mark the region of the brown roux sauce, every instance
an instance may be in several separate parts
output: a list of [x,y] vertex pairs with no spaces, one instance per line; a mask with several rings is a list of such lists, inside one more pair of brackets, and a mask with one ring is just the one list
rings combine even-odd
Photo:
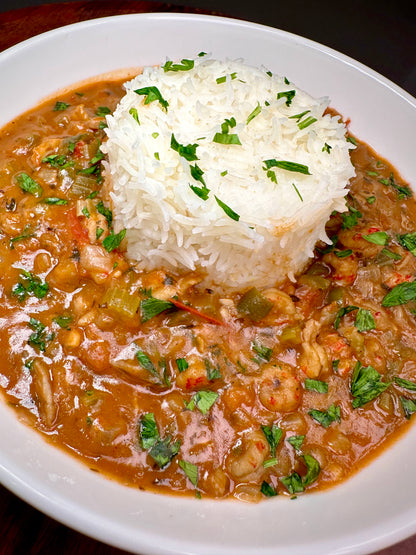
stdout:
[[[351,155],[356,171],[347,200],[349,213],[332,215],[327,227],[330,238],[338,237],[332,248],[318,244],[315,258],[295,283],[287,282],[277,288],[254,293],[270,310],[261,318],[243,309],[246,291],[226,295],[203,287],[199,273],[174,274],[163,270],[140,274],[123,254],[123,243],[109,252],[104,241],[111,234],[110,205],[102,194],[100,144],[104,139],[104,114],[113,110],[123,93],[120,81],[105,80],[75,88],[45,102],[11,122],[0,133],[0,344],[4,355],[0,372],[0,385],[7,403],[15,408],[18,415],[56,445],[81,458],[92,469],[144,490],[259,501],[272,491],[291,495],[323,489],[346,479],[390,443],[408,426],[402,398],[412,403],[416,394],[395,382],[395,377],[416,381],[415,300],[385,308],[382,299],[400,283],[412,283],[416,275],[416,257],[399,237],[416,232],[416,205],[410,191],[393,167],[360,140]],[[351,384],[358,362],[365,368],[372,367],[386,387],[377,396],[354,409]],[[150,297],[178,303],[143,322],[143,308]],[[159,432],[150,436],[159,449],[143,444],[143,431],[150,412]],[[267,429],[275,431],[276,447],[267,440]],[[326,392],[313,391],[317,384],[307,380],[318,380]],[[321,411],[316,420],[310,411]]]

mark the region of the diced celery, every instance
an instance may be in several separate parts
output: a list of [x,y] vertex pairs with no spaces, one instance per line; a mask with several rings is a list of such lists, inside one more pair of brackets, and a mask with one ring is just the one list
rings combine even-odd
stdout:
[[292,345],[299,345],[302,341],[302,330],[300,324],[290,325],[285,327],[278,338],[280,343]]
[[97,187],[97,179],[82,175],[77,175],[74,180],[72,185],[70,189],[71,194],[75,196],[85,198],[95,191]]
[[116,287],[112,287],[107,290],[101,302],[102,306],[104,303],[108,309],[119,316],[131,318],[135,315],[140,305],[140,297],[134,294],[130,294],[128,290]]

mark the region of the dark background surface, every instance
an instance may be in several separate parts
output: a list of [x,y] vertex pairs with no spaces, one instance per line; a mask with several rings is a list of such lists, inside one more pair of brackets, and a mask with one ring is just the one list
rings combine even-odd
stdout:
[[[384,75],[416,97],[416,8],[415,1],[401,2],[385,0],[350,0],[329,2],[325,0],[317,1],[291,0],[171,0],[170,4],[200,8],[276,27],[312,39],[352,57]],[[0,0],[0,12],[28,6],[36,6],[47,3],[48,0]],[[49,0],[58,9],[62,0]],[[97,0],[89,0],[89,4],[94,4]]]
[[[136,5],[139,11],[176,11],[190,11],[194,8],[268,25],[312,39],[352,57],[384,75],[416,97],[416,17],[415,2],[393,3],[386,0],[370,1],[347,0],[340,2],[289,0],[174,0],[169,3],[111,0],[86,0],[82,2],[64,2],[60,0],[0,0],[0,50],[49,28],[63,25],[69,22],[101,16],[133,12]],[[73,531],[38,512],[0,486],[0,555],[40,554],[65,555],[81,554],[96,555],[124,555],[122,551],[102,544]],[[376,555],[416,555],[416,536],[382,551]],[[49,8],[40,8],[45,4],[50,4]],[[20,9],[12,14],[4,12]],[[68,22],[68,13],[73,19]],[[49,14],[45,21],[41,18]]]

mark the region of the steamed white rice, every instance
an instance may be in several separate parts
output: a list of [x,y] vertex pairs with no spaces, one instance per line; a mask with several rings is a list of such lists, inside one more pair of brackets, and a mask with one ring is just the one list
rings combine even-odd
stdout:
[[[346,188],[354,172],[349,155],[350,143],[346,141],[344,123],[324,112],[330,102],[328,98],[315,99],[284,78],[247,65],[240,61],[218,61],[204,57],[195,59],[193,68],[186,71],[164,71],[163,67],[145,67],[142,74],[126,84],[126,93],[112,116],[107,117],[108,142],[101,149],[108,153],[109,161],[106,172],[109,179],[116,231],[127,229],[127,255],[136,261],[139,269],[206,269],[210,282],[232,287],[273,285],[301,271],[311,256],[317,239],[328,241],[325,231],[325,224],[333,210],[344,211]],[[189,161],[171,146],[172,134],[180,145],[193,145],[197,160]],[[272,166],[266,169],[266,160],[282,161],[307,167],[308,174]],[[216,134],[237,136],[240,144],[225,144],[212,141]],[[145,95],[133,91],[155,86],[161,95],[161,102]],[[191,176],[191,165],[203,171],[202,181]]]

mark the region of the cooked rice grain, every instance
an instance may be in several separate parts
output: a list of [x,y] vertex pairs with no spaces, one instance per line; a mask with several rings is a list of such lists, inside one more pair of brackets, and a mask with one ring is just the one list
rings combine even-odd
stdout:
[[[346,188],[354,172],[349,155],[350,144],[345,139],[345,124],[325,112],[329,102],[327,98],[315,99],[283,78],[246,65],[240,61],[218,61],[205,58],[196,58],[193,70],[164,72],[163,67],[145,67],[142,74],[126,84],[126,93],[112,116],[107,116],[107,142],[102,148],[109,158],[106,174],[110,184],[116,230],[127,228],[127,253],[144,271],[160,267],[170,269],[206,269],[210,283],[232,287],[272,285],[300,272],[307,262],[318,239],[326,241],[325,224],[333,210],[344,211]],[[276,167],[266,168],[265,160],[287,161],[308,167],[310,175]],[[191,162],[171,147],[172,133],[180,145],[198,145],[195,151],[198,159]],[[159,101],[134,91],[154,86],[168,103],[167,109]],[[212,142],[215,134],[237,135],[241,145]],[[194,178],[190,172],[195,164],[203,171],[202,178],[209,192],[205,191],[202,181]],[[196,186],[208,195],[206,201],[196,194]],[[232,210],[220,206],[215,197]],[[140,123],[134,117],[135,109]]]

